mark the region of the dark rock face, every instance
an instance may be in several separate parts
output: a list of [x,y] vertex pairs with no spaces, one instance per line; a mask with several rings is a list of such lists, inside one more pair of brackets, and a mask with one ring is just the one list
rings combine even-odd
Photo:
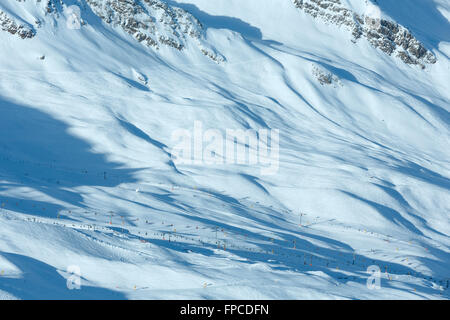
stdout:
[[168,46],[180,51],[184,49],[187,44],[187,39],[190,38],[199,48],[203,54],[218,63],[223,62],[225,59],[219,54],[208,48],[202,44],[202,39],[204,32],[202,24],[191,14],[180,8],[170,6],[166,3],[160,0],[86,0],[94,13],[107,23],[115,27],[119,26],[137,40],[147,46],[158,49],[162,46]]
[[[151,47],[157,50],[164,46],[170,47],[180,51],[185,49],[189,41],[199,48],[200,52],[217,63],[225,62],[225,58],[205,43],[204,38],[204,29],[201,23],[193,16],[181,8],[170,6],[162,0],[85,0],[86,5],[99,17],[106,23],[114,27],[119,27],[129,34],[139,42],[146,46]],[[2,29],[14,34],[17,33],[22,37],[32,37],[36,34],[32,28],[28,28],[22,25],[18,25],[4,14],[4,16],[0,15],[0,25]],[[41,7],[45,15],[53,15],[58,18],[63,10],[67,9],[64,0],[36,0],[36,5]],[[80,9],[81,13],[88,8],[85,6]],[[24,2],[28,0],[15,0],[19,2]]]
[[34,37],[36,33],[32,27],[22,24],[20,24],[15,21],[4,12],[0,10],[0,26],[1,30],[8,32],[14,35],[18,35],[19,37],[23,39],[32,38]]
[[[61,0],[45,0],[46,2],[45,9],[46,13],[50,14],[51,13],[56,13],[57,11],[57,4],[62,4]],[[40,0],[36,1],[38,2],[42,1]]]
[[345,26],[351,30],[355,42],[361,38],[366,38],[372,46],[381,50],[388,55],[394,55],[400,58],[404,63],[409,64],[418,65],[425,69],[425,64],[432,64],[436,63],[436,58],[433,53],[428,50],[404,27],[394,22],[383,19],[358,14],[344,7],[340,0],[293,0],[295,6],[315,18],[319,18],[328,23],[334,24],[338,26]]

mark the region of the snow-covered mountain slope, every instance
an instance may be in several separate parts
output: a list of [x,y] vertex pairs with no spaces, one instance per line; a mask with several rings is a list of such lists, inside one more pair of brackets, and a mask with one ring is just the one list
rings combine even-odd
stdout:
[[383,17],[381,10],[375,3],[371,3],[366,2],[364,6],[358,5],[360,13],[353,11],[349,5],[346,6],[341,0],[293,0],[296,7],[303,10],[315,18],[320,18],[327,22],[340,26],[343,25],[351,29],[355,41],[362,37],[368,39],[369,43],[389,55],[394,54],[407,64],[418,64],[425,68],[424,63],[436,63],[436,57],[404,27],[395,22],[391,19]]
[[[0,4],[0,298],[120,298],[222,298],[267,299],[332,298],[346,299],[405,298],[449,298],[449,195],[450,7],[444,0],[377,1],[209,0],[4,0]],[[273,139],[271,163],[181,163],[172,155],[177,143],[173,133],[190,132],[195,145],[199,126],[224,134],[227,129],[279,130],[279,161]],[[329,10],[331,5],[352,15],[348,23],[304,9],[307,4]],[[381,272],[381,290],[368,289],[368,266],[378,266]],[[80,270],[82,290],[68,290],[73,284]],[[355,40],[354,26],[361,28]],[[225,158],[227,150],[216,154]]]

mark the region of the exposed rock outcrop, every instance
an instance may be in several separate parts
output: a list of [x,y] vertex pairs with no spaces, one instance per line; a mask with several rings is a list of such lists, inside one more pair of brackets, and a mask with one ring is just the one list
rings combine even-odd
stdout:
[[86,0],[96,15],[97,15],[105,22],[114,26],[119,26],[125,31],[131,35],[138,41],[150,47],[158,49],[162,46],[168,46],[180,51],[184,49],[186,45],[187,38],[191,38],[196,44],[204,55],[219,63],[225,61],[221,55],[203,45],[201,41],[204,31],[203,27],[199,20],[181,8],[173,7],[162,1],[158,0],[144,0],[140,1],[132,0]]
[[20,38],[24,39],[28,38],[32,38],[34,37],[36,33],[32,27],[19,23],[15,21],[4,12],[0,10],[0,28],[4,31],[8,32],[14,35],[18,35]]
[[[114,27],[119,27],[132,36],[141,43],[157,50],[164,46],[168,46],[180,51],[185,49],[189,41],[196,45],[203,54],[217,63],[225,62],[225,58],[204,41],[205,30],[199,20],[183,9],[169,5],[161,0],[85,0],[85,6],[80,9],[81,15],[88,5],[92,11],[106,23]],[[36,32],[32,28],[17,24],[4,13],[0,13],[0,24],[1,28],[13,34],[17,33],[23,38],[34,36]],[[51,14],[59,18],[62,11],[72,8],[63,0],[36,0],[36,5],[42,7],[44,16]],[[36,26],[40,26],[43,21],[35,21]],[[25,2],[28,0],[15,0],[19,2]],[[82,26],[86,23],[82,18]]]
[[338,26],[344,26],[351,30],[354,40],[355,41],[361,38],[366,38],[372,46],[381,50],[388,55],[394,55],[400,58],[404,63],[418,65],[425,69],[425,64],[432,64],[436,63],[436,58],[433,53],[426,49],[423,44],[414,37],[409,30],[395,22],[378,17],[364,14],[361,15],[345,7],[340,0],[293,0],[295,6],[313,17]]
[[336,75],[331,72],[330,71],[318,66],[314,65],[313,65],[312,69],[312,73],[313,75],[321,85],[333,85],[335,88],[339,86],[343,86],[340,80]]

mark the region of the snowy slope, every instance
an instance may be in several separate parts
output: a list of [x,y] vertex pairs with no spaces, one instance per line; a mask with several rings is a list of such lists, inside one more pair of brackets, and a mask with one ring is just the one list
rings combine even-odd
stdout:
[[[78,299],[215,298],[268,299],[330,298],[335,299],[449,299],[450,163],[449,107],[450,7],[444,0],[376,1],[350,0],[330,1],[351,14],[365,31],[355,39],[353,25],[315,15],[293,0],[159,0],[155,1],[109,0],[3,0],[0,6],[0,161],[0,298]],[[172,157],[174,132],[182,129],[193,133],[195,122],[224,133],[228,129],[279,129],[279,169],[268,176],[259,164],[180,164]],[[402,36],[393,41],[396,50],[388,52],[370,38],[365,16],[376,19],[378,13],[381,21],[391,22],[409,41],[405,48]],[[366,285],[371,264],[381,269],[381,290],[370,290]],[[68,290],[67,279],[73,279],[73,266],[80,269],[82,290]],[[424,55],[414,56],[417,48]]]

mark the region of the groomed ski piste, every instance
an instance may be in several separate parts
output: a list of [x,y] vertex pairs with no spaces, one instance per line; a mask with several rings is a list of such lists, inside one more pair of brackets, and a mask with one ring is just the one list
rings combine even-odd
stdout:
[[[450,275],[450,177],[450,85],[450,4],[444,0],[375,1],[353,0],[320,1],[266,0],[170,0],[165,1],[81,0],[3,0],[0,5],[0,133],[0,299],[448,299]],[[267,164],[226,162],[213,165],[204,161],[181,164],[173,156],[175,132],[191,132],[194,146],[197,126],[225,133],[226,129],[279,130],[279,158],[267,175]],[[396,32],[376,35],[367,25],[366,16]],[[412,45],[406,49],[404,38]]]

